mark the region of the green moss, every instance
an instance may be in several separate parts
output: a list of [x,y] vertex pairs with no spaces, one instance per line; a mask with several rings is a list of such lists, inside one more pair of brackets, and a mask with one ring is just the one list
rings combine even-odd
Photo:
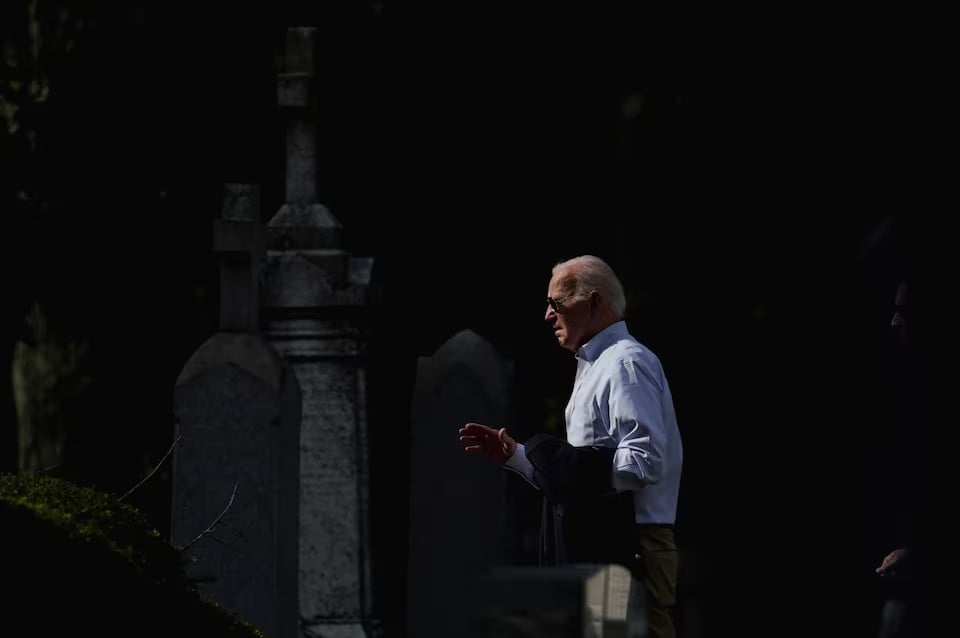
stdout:
[[168,544],[140,511],[103,492],[51,477],[0,474],[0,538],[9,557],[4,560],[6,581],[14,585],[14,592],[3,600],[5,609],[13,610],[0,621],[0,631],[33,623],[50,635],[88,631],[101,636],[125,635],[154,636],[202,635],[235,638],[263,637],[253,626],[200,594],[185,574],[181,552]]

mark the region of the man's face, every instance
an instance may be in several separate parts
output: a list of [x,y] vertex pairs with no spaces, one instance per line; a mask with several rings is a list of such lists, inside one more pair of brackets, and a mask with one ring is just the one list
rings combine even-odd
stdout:
[[544,318],[551,326],[560,346],[575,353],[580,346],[586,342],[590,318],[589,300],[574,294],[574,282],[568,271],[560,271],[552,277],[548,287],[547,297],[555,302],[556,308],[548,301],[546,312]]

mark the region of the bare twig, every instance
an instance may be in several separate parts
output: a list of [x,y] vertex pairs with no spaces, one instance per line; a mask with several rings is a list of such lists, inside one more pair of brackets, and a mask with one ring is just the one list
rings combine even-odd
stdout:
[[148,475],[126,493],[117,500],[122,501],[147,481],[152,475],[156,473],[165,460],[172,452],[177,443],[182,439],[182,435],[178,435],[168,450],[160,461]]
[[236,495],[238,487],[238,482],[236,482],[234,486],[233,492],[226,507],[214,521],[202,532],[180,550],[184,551],[201,539],[205,535],[214,531],[215,531],[217,525],[225,515],[232,505]]

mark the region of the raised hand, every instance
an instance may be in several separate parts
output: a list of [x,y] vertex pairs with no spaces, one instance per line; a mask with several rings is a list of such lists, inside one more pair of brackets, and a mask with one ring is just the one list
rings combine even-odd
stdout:
[[505,428],[496,429],[479,423],[468,423],[459,430],[461,444],[463,444],[466,452],[479,455],[501,465],[513,455],[517,447],[516,441],[506,433]]

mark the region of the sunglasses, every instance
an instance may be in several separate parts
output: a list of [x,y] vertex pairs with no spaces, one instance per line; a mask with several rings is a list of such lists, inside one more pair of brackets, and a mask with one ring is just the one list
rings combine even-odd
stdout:
[[564,297],[557,299],[547,296],[547,302],[550,307],[555,313],[559,313],[563,302],[568,299],[574,296],[577,293],[572,293]]

